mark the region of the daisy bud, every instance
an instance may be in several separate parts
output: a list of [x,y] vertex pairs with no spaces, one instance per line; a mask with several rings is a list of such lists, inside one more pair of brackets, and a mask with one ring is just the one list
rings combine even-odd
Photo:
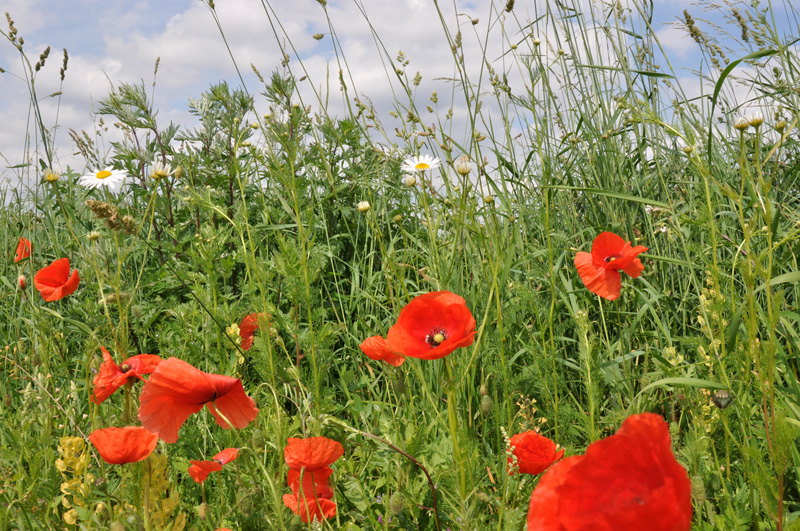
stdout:
[[475,19],[471,19],[473,20],[471,21],[473,25],[477,25],[479,22],[479,18],[473,18]]
[[490,195],[486,195],[483,199],[486,204],[493,204],[494,200],[495,200],[494,196]]
[[27,277],[23,274],[22,274],[18,276],[18,282],[21,290],[25,291],[27,284]]
[[787,126],[787,122],[784,120],[780,120],[775,124],[775,128],[778,132],[782,132]]
[[458,173],[465,176],[469,174],[471,170],[471,167],[468,155],[462,155],[455,163],[455,168]]
[[173,174],[176,179],[180,179],[182,177],[183,171],[181,166],[179,164],[175,169],[173,173]]
[[393,514],[398,515],[402,512],[405,507],[405,499],[403,495],[400,491],[395,491],[392,495],[389,500],[389,509]]
[[534,46],[538,47],[541,44],[541,40],[539,38],[535,38],[533,41]]
[[763,114],[760,112],[754,112],[756,113],[748,114],[747,118],[749,125],[757,129],[759,127],[763,124],[764,120]]
[[693,146],[689,145],[686,145],[682,147],[683,152],[688,155],[692,153],[694,149]]
[[401,214],[396,214],[392,219],[392,221],[395,223],[399,223],[401,220],[402,222],[403,217]]
[[325,36],[321,33],[317,33],[313,35],[313,38],[316,40],[320,40]]
[[416,182],[416,177],[412,175],[405,175],[402,180],[402,184],[406,187],[409,188],[415,186]]
[[93,242],[99,240],[101,236],[99,232],[95,231],[92,231],[87,234],[87,238],[88,240]]
[[481,412],[485,416],[491,412],[493,403],[491,398],[487,395],[482,396],[480,407]]
[[365,213],[370,210],[371,207],[368,201],[362,201],[357,204],[357,210],[362,213]]
[[743,116],[738,116],[735,120],[733,126],[738,130],[743,131],[748,128],[749,124],[749,122],[747,118]]

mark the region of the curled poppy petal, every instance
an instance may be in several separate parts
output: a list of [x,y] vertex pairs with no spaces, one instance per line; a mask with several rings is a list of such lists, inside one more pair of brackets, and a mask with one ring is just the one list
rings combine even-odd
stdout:
[[552,466],[542,477],[531,497],[528,518],[528,530],[574,530],[621,531],[646,529],[656,531],[688,531],[691,527],[691,483],[685,469],[677,462],[671,449],[668,425],[659,415],[645,413],[627,418],[616,434],[591,444],[584,455],[570,457]]
[[312,498],[298,499],[297,495],[285,494],[283,497],[284,504],[295,513],[299,515],[304,523],[308,523],[314,520],[321,521],[325,519],[332,518],[336,513],[336,505],[333,501],[323,498],[316,499]]
[[129,426],[121,428],[114,427],[95,430],[90,434],[89,439],[97,449],[104,461],[110,464],[124,464],[137,462],[143,460],[151,454],[157,444],[158,439],[157,435],[142,427]]
[[[516,456],[518,469],[520,473],[536,475],[541,473],[554,463],[562,458],[564,454],[564,449],[558,450],[558,446],[552,441],[534,431],[527,431],[513,436],[510,440],[510,445],[514,448],[513,453]],[[513,460],[509,458],[509,466]]]
[[343,446],[337,441],[329,439],[325,437],[312,437],[303,439],[297,438],[289,438],[284,451],[284,455],[286,463],[289,468],[299,470],[304,468],[310,470],[314,470],[329,466],[344,454]]
[[31,252],[31,242],[25,238],[21,237],[18,244],[15,255],[15,263],[29,257]]
[[416,297],[401,310],[396,324],[389,329],[387,336],[387,346],[390,351],[404,356],[430,360],[444,357],[459,348],[471,345],[474,341],[476,322],[462,297],[446,291],[441,291],[421,295]]
[[384,361],[391,365],[397,367],[403,364],[405,360],[404,356],[395,353],[388,349],[386,339],[379,335],[375,335],[366,339],[359,345],[362,351],[371,359],[378,361]]
[[574,263],[583,282],[590,291],[609,300],[614,300],[619,297],[621,290],[621,278],[619,269],[635,278],[639,276],[644,268],[637,255],[649,249],[643,246],[633,247],[619,236],[609,232],[603,232],[594,239],[592,246],[591,253],[579,252],[575,255]]
[[219,471],[222,470],[222,464],[216,461],[199,461],[193,460],[190,461],[191,465],[188,470],[189,475],[193,478],[196,483],[203,483],[211,472]]
[[254,332],[259,329],[260,325],[259,324],[267,321],[268,315],[264,313],[252,313],[245,316],[239,325],[239,332],[242,339],[241,348],[245,351],[249,350],[252,347]]
[[223,465],[235,460],[238,454],[238,448],[228,448],[214,455],[213,460],[209,461],[190,461],[191,465],[188,470],[189,475],[198,483],[201,483],[205,481],[210,473],[222,470]]
[[258,410],[253,400],[246,395],[240,380],[228,376],[206,373],[179,359],[173,357],[161,362],[144,385],[141,396],[138,417],[144,426],[155,433],[166,442],[171,443],[177,441],[179,428],[191,414],[200,411],[206,404],[211,413],[215,416],[217,424],[224,428],[244,428],[257,416]]
[[34,285],[41,295],[44,300],[49,302],[59,300],[64,297],[73,293],[77,289],[80,279],[77,269],[72,272],[71,276],[69,270],[69,258],[62,258],[55,261],[50,265],[38,271],[34,278]]
[[120,387],[135,378],[143,379],[141,375],[152,373],[160,362],[161,358],[155,355],[145,354],[136,355],[125,360],[118,366],[114,362],[109,352],[101,346],[104,361],[93,381],[94,387],[91,398],[92,402],[100,404],[110,396]]

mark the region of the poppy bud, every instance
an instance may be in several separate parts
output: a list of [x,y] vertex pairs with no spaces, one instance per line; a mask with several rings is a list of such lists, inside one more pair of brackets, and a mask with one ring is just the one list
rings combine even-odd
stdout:
[[483,492],[479,492],[477,495],[477,499],[481,502],[487,504],[491,502],[491,498],[487,493]]
[[491,398],[487,395],[484,395],[481,400],[480,408],[483,415],[487,415],[491,412],[493,403]]
[[398,371],[397,376],[394,382],[394,388],[395,392],[399,395],[403,394],[405,390],[405,384],[404,375]]
[[181,166],[179,164],[175,169],[173,173],[173,174],[176,179],[180,179],[181,178],[183,174],[183,170]]
[[405,500],[404,495],[399,491],[395,491],[392,495],[389,500],[389,509],[393,514],[398,515],[402,512],[405,506]]
[[482,397],[487,395],[488,393],[487,387],[485,383],[483,385],[482,383],[479,389],[479,392]]
[[704,503],[706,499],[706,493],[703,480],[701,476],[695,476],[691,478],[691,488],[692,498],[695,503],[699,505]]
[[259,429],[255,429],[251,439],[251,443],[254,448],[259,448],[263,447],[266,442],[265,437],[263,431]]
[[197,511],[198,515],[201,520],[205,520],[207,518],[208,514],[208,510],[209,506],[206,502],[202,502],[197,508]]
[[20,274],[18,277],[18,282],[21,290],[25,291],[27,284],[27,278],[24,274]]

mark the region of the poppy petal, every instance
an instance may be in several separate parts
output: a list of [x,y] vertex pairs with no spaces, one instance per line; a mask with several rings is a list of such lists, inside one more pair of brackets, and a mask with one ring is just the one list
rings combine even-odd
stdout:
[[237,458],[239,449],[237,448],[226,448],[214,456],[213,459],[223,465],[224,465],[236,459]]
[[287,480],[290,488],[295,496],[299,496],[301,489],[305,498],[324,498],[331,499],[333,495],[333,491],[329,486],[329,478],[334,470],[327,466],[322,468],[313,470],[303,469],[304,470],[289,469],[287,476]]
[[299,501],[296,495],[286,494],[283,497],[284,504],[295,513],[299,515],[304,523],[308,523],[314,520],[321,520],[331,518],[336,515],[336,505],[333,501],[323,498],[318,499],[308,498]]
[[621,275],[615,270],[595,267],[592,257],[589,253],[581,252],[577,252],[574,262],[580,277],[585,285],[591,292],[609,300],[614,300],[619,297],[621,290]]
[[29,257],[31,252],[31,242],[25,238],[21,237],[18,244],[15,255],[15,263]]
[[208,409],[216,419],[216,423],[224,429],[236,428],[241,429],[246,427],[256,418],[259,411],[255,404],[254,400],[247,395],[240,380],[222,375],[206,374],[209,378],[213,377],[217,379],[234,380],[230,384],[226,381],[223,385],[225,392],[217,394],[217,398],[207,403]]
[[303,439],[297,438],[289,438],[284,451],[284,455],[286,463],[289,468],[299,470],[305,468],[311,470],[315,470],[328,466],[342,456],[344,452],[342,445],[337,441],[323,437],[312,437]]
[[[535,475],[540,474],[554,463],[562,458],[564,454],[564,449],[558,450],[556,443],[546,437],[541,435],[534,431],[528,431],[513,436],[510,440],[510,445],[514,448],[513,453],[517,458],[517,465],[520,473]],[[509,466],[512,461],[509,457]]]
[[123,464],[141,461],[151,454],[157,444],[158,438],[156,434],[152,433],[143,427],[128,426],[121,428],[114,427],[95,430],[90,434],[89,439],[97,449],[104,461],[110,464]]
[[38,271],[34,278],[34,285],[40,293],[44,300],[49,302],[58,300],[66,296],[71,294],[76,290],[80,280],[77,269],[73,271],[72,275],[69,274],[69,258],[62,258],[56,260],[50,265]]
[[366,339],[359,345],[362,351],[371,359],[378,361],[384,361],[396,367],[401,365],[405,362],[405,357],[395,353],[388,349],[386,339],[379,335],[375,335]]
[[599,267],[605,264],[607,258],[619,255],[621,250],[625,247],[625,240],[616,234],[609,232],[602,232],[593,241],[591,250],[591,254],[595,265]]

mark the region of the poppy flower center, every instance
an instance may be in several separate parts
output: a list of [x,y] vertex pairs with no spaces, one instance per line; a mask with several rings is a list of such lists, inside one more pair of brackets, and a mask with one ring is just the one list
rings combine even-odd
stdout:
[[96,173],[96,178],[99,179],[104,179],[112,175],[111,171],[106,170],[101,171]]
[[426,336],[425,341],[434,348],[438,347],[439,345],[447,339],[447,335],[445,329],[438,328],[433,330]]
[[119,366],[120,371],[123,372],[128,372],[130,369],[131,371],[131,366],[127,364],[123,364]]
[[620,256],[616,255],[611,255],[613,256],[609,256],[604,259],[605,263],[609,263],[613,261]]

